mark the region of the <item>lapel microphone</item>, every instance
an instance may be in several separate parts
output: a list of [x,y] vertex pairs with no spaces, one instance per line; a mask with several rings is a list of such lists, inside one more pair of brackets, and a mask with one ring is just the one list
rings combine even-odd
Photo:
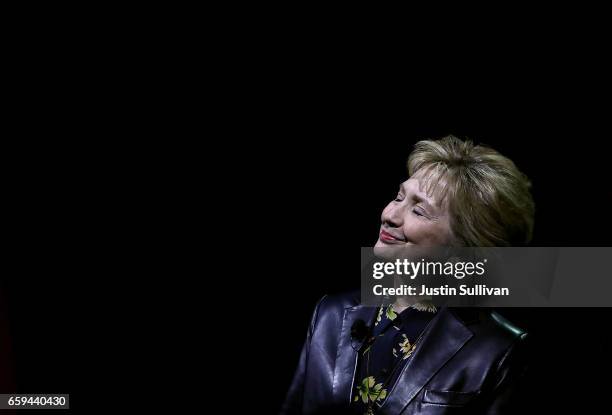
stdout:
[[351,338],[356,340],[360,342],[364,341],[370,333],[370,328],[366,324],[364,320],[358,319],[352,324],[351,329]]

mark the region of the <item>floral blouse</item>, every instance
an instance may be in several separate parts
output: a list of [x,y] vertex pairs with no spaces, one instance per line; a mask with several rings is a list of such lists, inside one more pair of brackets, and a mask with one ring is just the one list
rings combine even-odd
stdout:
[[353,405],[356,413],[373,414],[384,401],[403,367],[411,357],[417,346],[419,337],[435,314],[436,310],[434,306],[417,304],[406,309],[399,314],[394,311],[393,306],[380,307],[370,338],[366,340],[360,352],[358,366],[355,379]]

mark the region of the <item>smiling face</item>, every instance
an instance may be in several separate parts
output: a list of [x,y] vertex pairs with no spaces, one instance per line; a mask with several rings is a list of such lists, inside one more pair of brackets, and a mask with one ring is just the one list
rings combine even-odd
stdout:
[[429,194],[425,191],[428,178],[417,173],[400,185],[399,191],[395,200],[391,201],[383,211],[381,218],[382,224],[380,229],[379,238],[374,248],[375,255],[386,257],[403,257],[402,252],[408,252],[413,246],[440,246],[451,245],[453,239],[449,221],[448,204],[444,201],[439,201],[434,194]]

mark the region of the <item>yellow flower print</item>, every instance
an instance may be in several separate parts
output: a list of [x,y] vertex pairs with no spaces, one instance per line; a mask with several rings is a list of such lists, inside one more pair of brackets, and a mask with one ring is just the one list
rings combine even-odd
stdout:
[[355,396],[355,401],[358,401],[360,396],[364,404],[366,404],[369,402],[373,402],[385,399],[387,393],[386,389],[383,389],[383,383],[376,383],[375,378],[371,376],[364,378],[361,384],[357,386],[358,396]]
[[402,335],[404,339],[403,341],[399,343],[400,351],[404,354],[403,359],[406,359],[411,356],[414,351],[416,347],[416,342],[415,344],[411,344],[409,340],[405,334],[402,334]]

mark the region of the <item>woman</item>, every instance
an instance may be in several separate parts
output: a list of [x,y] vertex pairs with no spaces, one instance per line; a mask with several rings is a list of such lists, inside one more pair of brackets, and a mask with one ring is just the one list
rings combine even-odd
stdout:
[[[424,300],[404,298],[391,306],[375,308],[360,306],[358,293],[322,298],[315,309],[296,373],[281,413],[441,414],[450,413],[491,414],[509,412],[513,387],[523,367],[521,358],[526,334],[494,312],[485,313],[463,309],[437,308]],[[450,136],[437,141],[420,141],[408,160],[409,179],[401,185],[397,197],[383,210],[381,230],[374,250],[401,256],[403,251],[415,246],[508,246],[525,245],[530,241],[533,227],[534,206],[527,177],[518,170],[512,161],[492,149]]]

